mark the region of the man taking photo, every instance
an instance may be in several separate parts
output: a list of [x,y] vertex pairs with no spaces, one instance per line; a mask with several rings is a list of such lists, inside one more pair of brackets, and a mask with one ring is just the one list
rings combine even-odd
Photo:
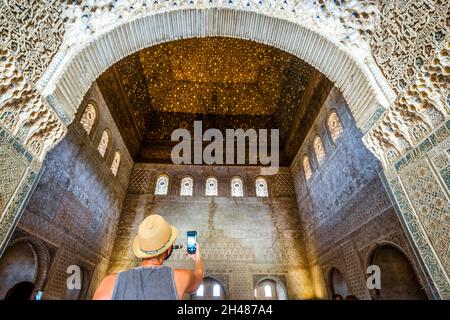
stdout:
[[168,224],[162,216],[158,215],[150,215],[139,225],[138,233],[134,240],[133,247],[133,251],[136,257],[143,259],[140,266],[126,271],[112,274],[104,278],[97,289],[92,300],[172,300],[181,299],[184,293],[190,293],[195,292],[203,281],[204,266],[197,243],[197,249],[195,254],[190,255],[186,253],[195,263],[194,270],[180,269],[173,269],[163,265],[164,261],[168,259],[173,251],[173,244],[178,236],[179,232],[177,228]]

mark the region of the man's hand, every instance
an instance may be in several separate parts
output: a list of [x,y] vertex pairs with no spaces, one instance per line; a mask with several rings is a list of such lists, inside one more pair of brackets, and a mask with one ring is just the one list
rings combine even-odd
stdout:
[[198,243],[196,245],[196,253],[194,254],[189,254],[186,250],[185,255],[187,256],[195,262],[194,270],[181,270],[188,273],[190,280],[189,278],[189,283],[186,290],[183,292],[187,292],[191,293],[196,291],[202,282],[203,280],[204,271],[204,267],[203,260],[200,253],[200,249]]
[[194,254],[190,254],[186,251],[185,250],[185,255],[192,259],[195,262],[201,262],[202,260],[202,258],[200,252],[200,248],[198,243],[196,243],[196,253]]

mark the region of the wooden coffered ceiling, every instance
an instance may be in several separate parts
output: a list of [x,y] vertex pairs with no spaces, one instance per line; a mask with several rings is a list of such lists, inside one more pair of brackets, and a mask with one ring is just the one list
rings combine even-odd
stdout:
[[[125,58],[117,63],[100,76],[97,82],[131,154],[136,157],[137,161],[170,162],[170,136],[173,130],[181,127],[192,131],[194,120],[203,120],[203,129],[216,128],[224,131],[228,128],[280,129],[280,142],[285,153],[284,157],[288,163],[300,145],[321,105],[320,100],[328,94],[332,84],[308,64],[294,56],[275,48],[245,40],[219,37],[210,37],[174,41],[147,48]],[[289,131],[296,130],[295,134]]]

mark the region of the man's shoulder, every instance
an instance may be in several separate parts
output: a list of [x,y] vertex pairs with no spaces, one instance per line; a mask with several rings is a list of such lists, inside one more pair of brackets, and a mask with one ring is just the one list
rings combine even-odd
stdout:
[[116,279],[118,275],[117,271],[116,273],[112,273],[106,276],[102,281],[102,285],[104,285],[106,287],[114,286],[115,284]]
[[182,292],[185,292],[192,280],[194,275],[192,270],[186,269],[173,269],[173,275],[177,288],[181,289]]
[[184,272],[190,271],[192,270],[184,269],[173,268],[172,270],[175,272],[179,272],[183,273]]
[[173,269],[173,273],[176,275],[183,275],[181,276],[185,275],[188,276],[192,275],[192,270],[186,269]]
[[96,291],[93,298],[95,300],[107,300],[111,299],[113,290],[115,285],[115,283],[118,273],[112,273],[108,275],[107,275],[102,281]]
[[117,277],[118,273],[119,272],[116,272],[112,273],[106,276],[105,279],[115,279]]

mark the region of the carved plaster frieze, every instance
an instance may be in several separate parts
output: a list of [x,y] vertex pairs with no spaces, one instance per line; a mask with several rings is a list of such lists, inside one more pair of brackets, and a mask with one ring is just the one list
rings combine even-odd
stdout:
[[369,41],[375,27],[379,14],[377,2],[365,0],[343,1],[297,0],[292,1],[282,0],[175,0],[172,1],[159,0],[87,0],[80,3],[68,4],[64,14],[67,19],[67,30],[64,40],[64,45],[69,47],[77,43],[84,38],[89,37],[94,33],[100,33],[117,25],[146,14],[152,14],[175,10],[190,8],[202,9],[207,8],[222,7],[240,10],[252,11],[304,24],[319,32],[326,34],[337,41],[357,49],[367,50],[369,46]]
[[8,49],[0,47],[0,123],[18,139],[33,155],[42,160],[46,152],[62,138],[66,132],[66,128],[52,109],[48,105],[35,88],[26,80],[21,72],[18,68],[14,57]]
[[450,115],[449,94],[450,90],[450,38],[444,47],[437,51],[431,62],[421,68],[416,78],[396,101],[388,108],[363,139],[367,147],[375,153],[385,166],[393,163],[406,152],[419,143],[431,132],[446,120]]

